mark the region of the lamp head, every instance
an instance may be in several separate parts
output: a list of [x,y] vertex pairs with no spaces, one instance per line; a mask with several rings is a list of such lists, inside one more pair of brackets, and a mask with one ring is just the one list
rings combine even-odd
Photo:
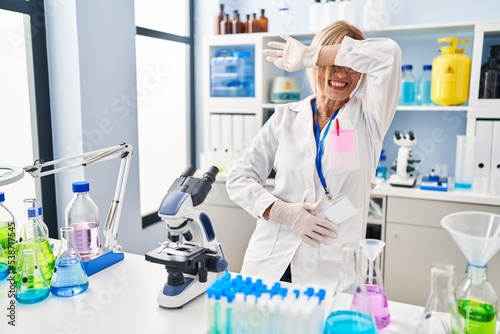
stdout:
[[24,177],[24,170],[22,167],[12,166],[5,166],[1,165],[0,168],[0,186],[7,185],[16,182]]

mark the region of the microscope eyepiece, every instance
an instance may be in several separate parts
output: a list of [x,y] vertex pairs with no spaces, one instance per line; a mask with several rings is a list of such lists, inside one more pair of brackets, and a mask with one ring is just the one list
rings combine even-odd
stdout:
[[400,131],[396,130],[395,132],[395,136],[397,140],[401,139],[401,135]]
[[409,131],[408,136],[409,134],[409,139],[413,141],[415,138],[413,131]]
[[216,177],[217,173],[218,175],[219,170],[217,167],[213,166],[212,165],[209,169],[203,176],[204,179],[208,179],[209,180],[211,184],[215,181]]
[[196,171],[196,169],[193,165],[189,165],[186,169],[181,175],[181,177],[186,177],[193,176]]

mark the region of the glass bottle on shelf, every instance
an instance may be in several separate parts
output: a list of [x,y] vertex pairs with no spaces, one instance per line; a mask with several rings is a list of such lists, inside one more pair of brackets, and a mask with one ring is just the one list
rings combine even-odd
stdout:
[[384,148],[382,149],[378,165],[376,169],[376,178],[383,179],[381,180],[386,180],[387,178],[387,165],[386,163],[387,159]]
[[250,18],[250,14],[246,14],[246,21],[243,21],[242,24],[242,33],[248,33],[249,31]]
[[70,226],[60,228],[61,246],[60,254],[58,257],[53,273],[52,279],[50,285],[50,290],[53,295],[61,297],[69,297],[80,294],[87,290],[89,283],[88,277],[84,266],[77,249],[74,238],[74,228]]
[[220,35],[221,33],[221,22],[225,17],[224,8],[224,4],[220,4],[220,11],[216,17],[215,20],[215,33],[216,35]]
[[75,231],[74,232],[75,242],[82,260],[86,261],[98,255],[100,247],[99,232],[99,211],[97,206],[90,196],[89,192],[90,188],[89,182],[85,181],[75,182],[72,184],[73,196],[65,211],[65,223],[67,227],[70,226],[74,227]]
[[268,19],[265,15],[265,9],[262,9],[260,10],[261,14],[259,18],[259,31],[262,32],[268,32]]
[[259,20],[256,15],[258,14],[254,13],[253,13],[249,23],[249,33],[253,33],[260,32],[260,25]]
[[416,101],[416,82],[412,72],[413,66],[408,64],[402,66],[402,72],[401,85],[399,101],[399,105],[414,105]]
[[343,258],[343,267],[339,279],[327,317],[324,328],[324,334],[356,333],[369,334],[373,334],[377,333],[377,328],[373,315],[370,302],[364,281],[364,277],[360,271],[360,250],[357,244],[353,243],[349,243],[342,246]]
[[231,21],[228,14],[225,14],[225,16],[223,20],[221,21],[220,26],[220,31],[222,35],[227,34],[232,34],[232,26]]
[[453,292],[454,287],[453,284],[454,268],[452,264],[438,263],[431,266],[431,289],[424,311],[418,324],[415,334],[426,334],[430,333],[441,334],[446,334],[450,333],[457,334],[464,334],[464,329],[463,320],[459,315],[456,301]]
[[19,278],[15,284],[16,289],[15,298],[21,304],[34,304],[42,301],[48,297],[50,293],[48,284],[43,272],[43,266],[38,259],[38,248],[24,248],[22,254],[23,260],[21,266],[18,271]]
[[487,271],[487,265],[481,266],[467,263],[467,275],[457,287],[455,293],[455,298],[457,301],[459,313],[464,320],[464,326],[466,334],[496,334],[497,294],[488,280]]
[[481,74],[479,92],[479,98],[500,98],[500,45],[491,45],[490,48],[490,56],[487,62],[482,65],[481,70]]
[[417,83],[417,92],[416,99],[417,105],[421,105],[425,106],[434,104],[431,99],[431,93],[432,65],[423,65],[423,72]]
[[232,32],[233,34],[237,34],[242,33],[243,30],[242,25],[242,20],[241,22],[239,13],[235,12],[235,17],[232,21]]

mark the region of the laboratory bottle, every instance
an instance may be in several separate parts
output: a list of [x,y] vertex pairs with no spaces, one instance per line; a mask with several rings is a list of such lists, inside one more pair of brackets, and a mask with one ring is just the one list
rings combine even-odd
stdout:
[[416,83],[415,78],[412,72],[413,66],[408,64],[402,66],[402,72],[401,85],[399,101],[399,105],[414,105],[416,101]]
[[16,240],[16,232],[15,219],[12,213],[5,205],[5,196],[4,192],[0,192],[0,244],[8,255],[10,250],[14,251],[14,247]]
[[369,334],[373,334],[377,333],[377,327],[373,315],[370,302],[364,281],[364,277],[360,271],[360,247],[354,243],[348,243],[342,246],[343,259],[342,270],[333,296],[333,300],[330,306],[324,328],[324,334],[356,333]]
[[416,97],[417,105],[421,105],[425,106],[434,104],[431,99],[431,93],[432,71],[432,65],[423,65],[423,71],[417,83],[417,95]]
[[379,266],[380,261],[379,258],[382,251],[385,246],[385,242],[377,239],[365,239],[360,241],[360,245],[362,250],[361,258],[362,260],[361,269],[365,276],[364,280],[366,287],[368,297],[377,327],[380,330],[388,326],[391,322],[391,318],[386,295]]
[[324,11],[323,5],[320,0],[314,0],[316,1],[312,3],[309,8],[309,30],[314,33],[318,32],[324,26],[323,22],[324,18],[323,10]]
[[454,270],[454,265],[443,263],[437,263],[432,265],[430,272],[431,274],[431,286],[430,293],[428,298],[422,315],[417,326],[415,334],[426,334],[430,333],[437,334],[446,334],[450,333],[457,334],[464,334],[464,329],[463,320],[458,313],[458,309],[453,290],[454,288],[453,282]]
[[379,0],[377,6],[376,4],[375,12],[376,10],[377,19],[376,21],[378,25],[378,27],[385,27],[390,26],[391,16],[391,15],[388,9],[388,5],[387,0]]
[[52,279],[50,285],[50,291],[53,295],[61,297],[69,297],[80,294],[87,290],[89,283],[88,277],[74,240],[74,228],[70,226],[71,227],[62,227],[60,230],[61,244],[61,251],[54,268]]
[[480,87],[479,98],[500,98],[500,45],[492,45],[490,48],[490,56],[487,62],[481,68],[481,74]]
[[65,223],[67,227],[71,226],[75,228],[74,235],[75,243],[79,252],[79,254],[83,261],[88,260],[98,255],[100,247],[99,234],[99,211],[97,206],[91,198],[89,194],[90,188],[89,182],[85,181],[75,182],[72,185],[72,189],[74,194],[65,211]]
[[249,31],[250,18],[250,14],[246,14],[246,21],[242,21],[242,33],[248,33]]
[[468,262],[467,267],[466,276],[458,286],[455,291],[455,298],[457,301],[459,313],[464,320],[464,329],[466,334],[493,334],[497,333],[496,325],[497,303],[497,295],[491,284],[489,283],[487,273],[487,265],[474,265]]
[[249,32],[252,33],[260,32],[260,24],[258,19],[256,15],[257,15],[256,13],[252,13],[252,16],[249,23]]
[[353,2],[350,0],[342,0],[339,5],[339,19],[342,20],[346,21],[350,24],[354,24],[355,22],[355,10]]
[[325,3],[324,8],[324,18],[323,23],[324,21],[324,26],[330,25],[331,24],[339,19],[339,4],[334,0],[329,0]]
[[25,248],[22,253],[23,261],[18,273],[20,277],[16,282],[15,285],[16,290],[15,297],[18,303],[23,304],[34,304],[42,301],[50,295],[49,285],[43,273],[43,266],[38,256],[40,254],[38,248]]
[[261,14],[259,18],[259,31],[262,32],[268,32],[268,19],[265,15],[265,9],[260,9]]
[[221,21],[220,26],[220,30],[222,35],[227,34],[232,34],[232,26],[231,21],[228,14],[225,14],[225,16],[223,20]]
[[378,27],[375,22],[374,18],[377,13],[376,14],[377,7],[374,2],[374,0],[367,0],[363,8],[363,20],[362,27],[366,30],[376,30]]
[[235,12],[235,17],[232,21],[232,32],[233,34],[237,34],[242,33],[243,29],[242,24],[242,20],[241,22],[239,13]]
[[224,4],[220,4],[220,11],[216,17],[215,20],[215,33],[216,35],[220,35],[221,33],[221,22],[225,17],[224,8]]
[[382,149],[378,165],[376,169],[376,178],[379,178],[385,180],[387,179],[387,161],[386,163],[387,158],[384,149]]
[[45,279],[49,284],[52,276],[52,271],[55,265],[55,260],[53,251],[47,239],[40,236],[44,234],[35,220],[36,217],[35,208],[28,208],[28,219],[22,226],[20,230],[18,242],[16,246],[16,253],[17,261],[15,271],[15,281],[19,279],[21,274],[19,270],[23,267],[23,252],[27,249],[37,249],[37,260]]

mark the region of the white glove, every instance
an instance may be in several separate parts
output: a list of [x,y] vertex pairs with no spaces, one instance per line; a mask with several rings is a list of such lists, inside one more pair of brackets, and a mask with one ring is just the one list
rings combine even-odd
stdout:
[[307,46],[293,38],[285,34],[279,35],[288,42],[284,43],[280,42],[269,42],[268,46],[273,47],[280,50],[268,49],[263,50],[267,60],[274,63],[277,67],[290,72],[297,71],[306,68],[315,68],[318,56],[322,46]]
[[278,200],[273,205],[269,213],[269,218],[280,222],[288,226],[294,234],[309,244],[314,247],[318,247],[320,243],[329,244],[330,240],[326,237],[336,238],[338,235],[334,232],[338,229],[336,225],[324,219],[317,217],[309,212],[315,210],[319,207],[320,202],[314,203],[309,203],[305,202],[301,203],[288,203]]

